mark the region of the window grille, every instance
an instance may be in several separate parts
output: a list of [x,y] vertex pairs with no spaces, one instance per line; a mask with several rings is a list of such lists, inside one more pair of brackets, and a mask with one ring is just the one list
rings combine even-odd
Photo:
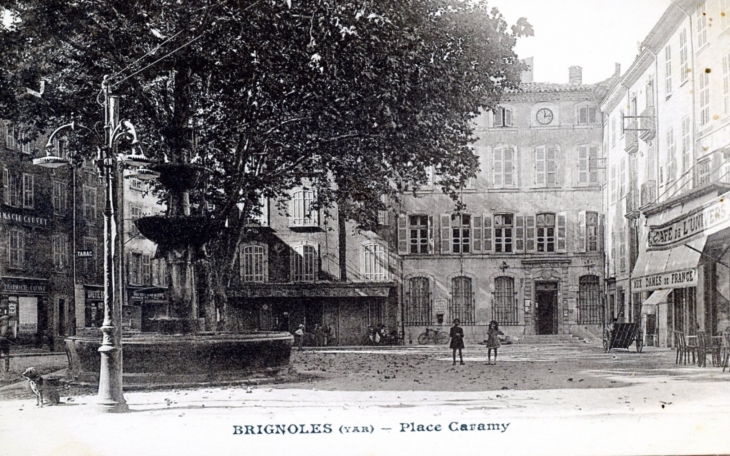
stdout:
[[452,320],[458,318],[462,325],[469,325],[475,323],[475,312],[471,278],[460,276],[452,279],[452,294],[451,305],[449,311]]
[[431,296],[429,279],[425,277],[415,277],[409,279],[405,310],[405,324],[410,325],[431,325]]
[[601,324],[601,319],[600,294],[599,280],[598,276],[593,275],[581,276],[579,280],[578,324]]
[[518,308],[514,288],[514,279],[510,277],[497,277],[495,280],[495,286],[493,312],[493,320],[497,321],[500,325],[518,325]]

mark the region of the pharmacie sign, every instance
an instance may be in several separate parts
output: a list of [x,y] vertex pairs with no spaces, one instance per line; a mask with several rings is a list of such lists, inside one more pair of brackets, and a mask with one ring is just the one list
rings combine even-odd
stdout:
[[632,280],[632,290],[636,292],[656,290],[662,288],[679,288],[697,286],[697,268],[688,268],[677,271],[660,273],[633,279]]
[[730,193],[726,193],[717,200],[702,208],[682,216],[664,225],[650,227],[648,235],[648,247],[652,249],[669,247],[681,243],[698,234],[703,233],[707,235],[717,232],[730,226]]

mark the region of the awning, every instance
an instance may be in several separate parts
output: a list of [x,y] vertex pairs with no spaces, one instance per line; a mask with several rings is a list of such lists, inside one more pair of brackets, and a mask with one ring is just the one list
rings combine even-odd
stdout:
[[667,295],[671,293],[672,289],[661,289],[659,290],[655,290],[648,299],[645,300],[642,304],[642,313],[647,314],[656,314],[656,305],[665,302]]
[[640,254],[632,274],[632,289],[636,292],[697,286],[697,266],[700,260],[707,238],[703,236],[686,243],[668,249],[647,251]]

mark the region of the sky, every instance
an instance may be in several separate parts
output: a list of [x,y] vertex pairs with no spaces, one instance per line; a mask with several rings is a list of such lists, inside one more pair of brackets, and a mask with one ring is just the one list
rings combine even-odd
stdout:
[[519,39],[516,48],[518,56],[522,58],[534,57],[534,82],[567,83],[569,66],[581,66],[583,70],[583,83],[593,83],[605,80],[613,74],[616,63],[620,63],[623,75],[638,54],[638,46],[645,38],[669,5],[672,0],[490,0],[489,5],[498,8],[510,25],[515,23],[520,17],[525,17],[535,30],[535,36]]

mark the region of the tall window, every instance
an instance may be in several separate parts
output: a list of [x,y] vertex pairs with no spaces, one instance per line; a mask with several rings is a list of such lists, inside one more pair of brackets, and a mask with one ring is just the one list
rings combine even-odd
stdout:
[[3,172],[4,204],[15,207],[22,207],[23,184],[22,175],[13,172],[4,167]]
[[579,280],[578,324],[601,324],[601,319],[600,292],[599,280],[598,276],[592,275],[581,276]]
[[579,125],[586,125],[595,124],[597,121],[597,108],[593,106],[583,106],[578,109],[577,117]]
[[24,208],[34,208],[34,174],[29,174],[23,173],[22,176],[23,196],[22,196]]
[[297,227],[308,227],[317,226],[319,223],[317,211],[312,208],[315,196],[313,190],[300,190],[295,192],[294,191],[291,203],[291,209],[290,226]]
[[704,46],[707,42],[707,22],[705,2],[703,1],[699,1],[697,7],[696,13],[697,19],[697,25],[696,29],[697,35],[697,48],[698,50]]
[[11,150],[15,150],[17,142],[16,139],[16,129],[15,125],[11,123],[7,123],[5,127],[5,137],[6,141],[5,142],[7,148]]
[[250,244],[241,246],[240,255],[240,270],[241,278],[244,283],[265,283],[268,275],[267,252],[266,246],[255,244]]
[[451,319],[458,318],[462,324],[475,324],[475,312],[471,278],[460,276],[452,279],[452,296],[450,309],[450,315]]
[[680,80],[682,84],[687,81],[689,74],[688,46],[687,34],[687,30],[683,29],[680,33],[679,37],[680,47]]
[[619,258],[620,272],[625,273],[627,270],[627,262],[626,239],[626,234],[625,227],[622,227],[619,233]]
[[517,299],[515,295],[514,280],[512,277],[495,277],[494,307],[493,305],[493,319],[501,325],[518,325]]
[[515,151],[513,147],[500,147],[493,150],[493,181],[495,187],[514,187],[516,183],[515,169],[516,157]]
[[535,153],[535,183],[539,186],[555,186],[557,183],[557,151],[556,147],[550,146],[541,146],[536,148]]
[[586,212],[586,223],[587,251],[592,252],[598,251],[599,239],[599,217],[597,212]]
[[667,45],[664,50],[665,64],[665,92],[667,96],[671,95],[673,90],[672,83],[672,61],[671,46]]
[[130,284],[134,284],[139,285],[143,284],[143,278],[142,253],[130,252],[128,255],[128,279]]
[[53,262],[55,269],[65,269],[69,265],[68,252],[68,240],[66,235],[54,235],[52,238]]
[[68,193],[66,184],[63,181],[53,180],[52,185],[52,202],[55,215],[56,214],[61,214],[65,213],[68,209]]
[[292,281],[297,282],[313,282],[317,280],[318,272],[318,250],[315,246],[309,245],[302,245],[294,247],[292,256],[291,267],[292,277]]
[[135,221],[142,217],[143,215],[142,207],[134,204],[130,204],[130,236],[138,236],[139,232],[135,223]]
[[24,268],[26,260],[25,240],[25,234],[23,231],[15,229],[9,229],[9,266],[13,268]]
[[513,236],[514,218],[513,214],[498,214],[494,216],[494,249],[495,253],[509,253],[513,252]]
[[429,242],[430,234],[429,217],[424,215],[411,215],[408,217],[409,225],[409,229],[410,253],[415,254],[425,254],[429,253]]
[[710,182],[711,168],[711,159],[706,159],[701,161],[698,161],[696,170],[697,176],[697,186],[701,186]]
[[412,325],[427,325],[431,324],[431,296],[429,279],[425,277],[414,277],[409,279],[408,283],[407,300],[405,320],[405,324]]
[[362,273],[365,280],[372,281],[385,281],[389,280],[388,265],[389,265],[388,256],[388,251],[387,246],[376,244],[363,245],[362,256]]
[[708,124],[710,120],[710,70],[709,68],[699,74],[700,102],[700,125],[703,126]]
[[507,108],[498,107],[494,112],[494,127],[513,127],[513,113],[511,109]]
[[471,216],[468,214],[453,214],[451,217],[452,245],[452,251],[455,253],[470,253],[471,237]]
[[593,146],[586,145],[582,146],[579,146],[578,150],[579,160],[579,167],[578,180],[580,184],[593,184],[598,183],[598,169],[597,165],[598,155],[598,146]]
[[615,147],[616,143],[616,118],[612,117],[610,121],[610,138],[611,148]]
[[667,174],[666,178],[667,182],[671,182],[675,179],[676,169],[676,145],[674,140],[673,129],[670,128],[666,133],[666,144],[668,157],[667,158]]
[[685,116],[682,120],[682,169],[683,173],[688,172],[691,166],[692,159],[691,148],[691,142],[690,138],[691,126],[689,117]]
[[555,252],[555,237],[556,219],[555,214],[549,213],[544,213],[542,214],[537,214],[536,218],[537,234],[537,252]]
[[619,199],[623,198],[626,194],[627,172],[627,166],[626,159],[622,158],[620,162],[620,168],[618,196]]
[[[730,114],[730,52],[724,57],[722,59],[722,93],[723,113]],[[726,14],[730,14],[730,10],[725,10],[729,12]],[[730,4],[730,0],[726,1]]]
[[96,188],[83,186],[83,212],[84,218],[86,222],[92,224],[96,222],[97,216],[97,195]]

